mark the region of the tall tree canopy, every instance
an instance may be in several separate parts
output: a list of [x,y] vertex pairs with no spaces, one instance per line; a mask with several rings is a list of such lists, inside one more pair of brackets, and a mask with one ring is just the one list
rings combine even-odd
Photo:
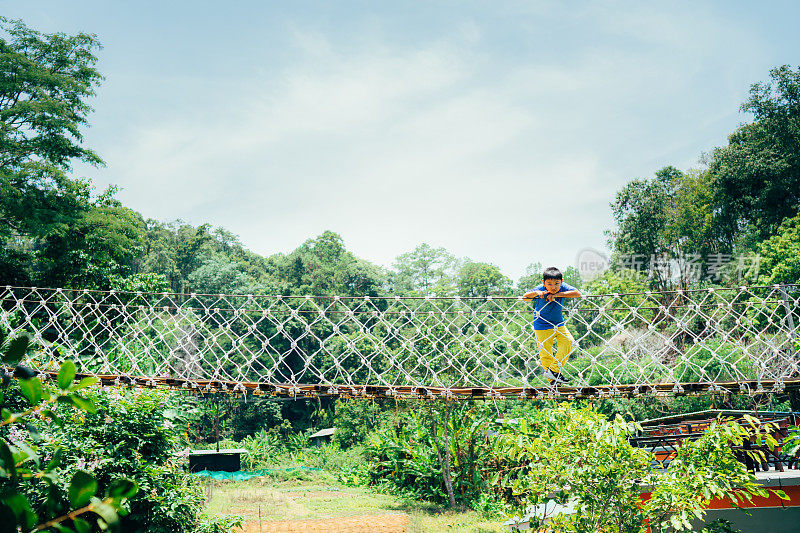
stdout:
[[719,222],[731,239],[744,230],[754,236],[754,243],[772,236],[783,220],[794,215],[800,206],[800,67],[796,71],[785,65],[770,71],[770,82],[753,84],[748,100],[741,106],[741,110],[754,114],[754,121],[739,128],[730,135],[728,145],[714,150],[709,168],[712,178],[711,186],[718,209]]
[[276,264],[275,273],[281,294],[377,296],[383,293],[385,282],[385,274],[381,268],[357,257],[346,249],[342,237],[333,231],[325,231],[317,238],[308,240],[288,255],[279,255],[273,258]]
[[423,242],[413,250],[397,257],[394,266],[394,271],[391,276],[393,292],[400,295],[434,295],[442,296],[451,294],[455,291],[456,275],[459,262],[455,256],[442,247],[435,248]]
[[504,275],[496,265],[482,262],[475,262],[467,260],[461,268],[459,272],[458,285],[458,292],[460,296],[469,297],[506,296],[511,294],[513,284],[511,279]]
[[103,163],[98,155],[83,145],[82,127],[86,126],[91,107],[87,103],[102,77],[94,66],[97,59],[94,54],[101,46],[94,35],[44,34],[29,28],[21,21],[12,21],[0,16],[0,273],[7,282],[26,284],[44,282],[54,285],[108,288],[109,276],[125,274],[127,264],[136,252],[138,226],[135,214],[112,199],[113,189],[93,201],[91,197],[91,183],[67,176],[75,160],[96,165]]
[[611,206],[617,227],[609,233],[609,243],[618,259],[623,259],[622,267],[633,268],[648,273],[652,284],[661,289],[677,282],[683,285],[698,280],[697,273],[718,282],[722,258],[759,249],[759,244],[780,230],[782,222],[800,211],[800,71],[784,66],[770,71],[770,82],[753,84],[748,98],[740,110],[754,114],[753,122],[742,126],[730,135],[726,146],[715,149],[708,160],[708,168],[684,173],[670,166],[657,171],[653,178],[632,180],[620,190]]
[[750,280],[760,285],[771,285],[779,283],[796,284],[800,279],[800,214],[794,217],[785,219],[779,228],[777,234],[762,242],[758,245],[759,268],[753,270]]
[[676,251],[677,242],[669,229],[674,219],[676,192],[683,173],[671,165],[656,172],[653,178],[632,180],[617,193],[615,200],[611,205],[612,213],[617,224],[617,230],[609,232],[610,244],[617,257],[623,262],[622,266],[654,274],[657,285],[663,286],[667,284],[669,276],[657,269],[654,263],[659,256],[670,255]]
[[23,233],[40,232],[57,223],[62,204],[76,189],[83,189],[82,184],[68,178],[66,174],[75,160],[97,165],[103,163],[98,155],[82,145],[83,138],[81,128],[87,124],[87,116],[92,110],[87,101],[95,92],[95,88],[102,78],[94,66],[97,59],[93,53],[101,47],[95,36],[82,33],[72,36],[60,33],[44,34],[28,28],[22,21],[13,21],[0,17],[0,229],[7,236],[10,229]]

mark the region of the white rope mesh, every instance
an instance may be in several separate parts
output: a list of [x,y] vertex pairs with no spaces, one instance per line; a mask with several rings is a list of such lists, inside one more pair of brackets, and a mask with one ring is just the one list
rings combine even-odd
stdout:
[[519,298],[416,298],[153,294],[8,287],[0,289],[0,328],[11,333],[30,331],[44,350],[27,364],[42,372],[55,370],[63,359],[73,358],[82,373],[107,376],[135,377],[148,383],[168,378],[193,387],[201,385],[244,390],[254,384],[272,384],[294,392],[311,383],[319,393],[334,394],[373,390],[389,396],[400,393],[449,396],[470,388],[485,389],[479,394],[527,394],[528,387],[541,396],[580,396],[591,390],[598,394],[711,391],[751,392],[780,389],[799,380],[796,330],[800,323],[800,285],[601,295],[562,300],[566,325],[577,342],[561,371],[573,381],[555,390],[543,377],[537,341],[533,331],[534,305]]

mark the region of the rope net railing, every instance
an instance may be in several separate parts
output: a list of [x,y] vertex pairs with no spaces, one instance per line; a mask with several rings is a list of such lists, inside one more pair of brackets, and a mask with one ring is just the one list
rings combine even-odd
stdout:
[[572,382],[555,387],[544,378],[533,323],[536,316],[533,304],[518,297],[458,298],[216,295],[152,293],[9,287],[0,288],[0,330],[11,336],[27,330],[41,348],[23,363],[44,375],[54,372],[65,358],[74,360],[82,374],[101,376],[103,383],[292,395],[347,395],[399,397],[466,397],[571,398],[712,392],[755,393],[800,386],[800,359],[796,329],[800,324],[800,285],[587,295],[581,298],[557,300],[553,305],[562,305],[567,327],[576,342],[561,371]]

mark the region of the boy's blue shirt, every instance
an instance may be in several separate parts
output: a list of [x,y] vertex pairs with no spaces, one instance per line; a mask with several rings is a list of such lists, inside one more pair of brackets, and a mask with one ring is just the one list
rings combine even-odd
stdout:
[[[548,302],[546,298],[536,298],[533,300],[535,304],[535,311],[534,330],[540,330],[553,329],[561,326],[565,324],[563,313],[563,306],[561,302],[561,298],[557,297],[553,302]],[[577,288],[563,282],[558,292],[565,292],[575,290]],[[542,283],[533,290],[542,291],[546,290]]]

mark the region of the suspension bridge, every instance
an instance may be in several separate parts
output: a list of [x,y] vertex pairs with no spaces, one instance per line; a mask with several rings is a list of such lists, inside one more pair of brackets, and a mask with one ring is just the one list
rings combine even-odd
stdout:
[[533,324],[536,314],[533,305],[519,297],[289,296],[182,294],[11,287],[0,287],[0,329],[10,337],[28,331],[38,347],[23,363],[45,377],[54,376],[63,360],[74,360],[81,375],[98,376],[103,384],[296,397],[331,396],[417,398],[552,398],[567,399],[715,393],[760,394],[800,387],[800,358],[797,329],[800,324],[800,284],[592,295],[558,301],[576,343],[561,372],[572,379],[568,385],[553,386],[543,376]]

